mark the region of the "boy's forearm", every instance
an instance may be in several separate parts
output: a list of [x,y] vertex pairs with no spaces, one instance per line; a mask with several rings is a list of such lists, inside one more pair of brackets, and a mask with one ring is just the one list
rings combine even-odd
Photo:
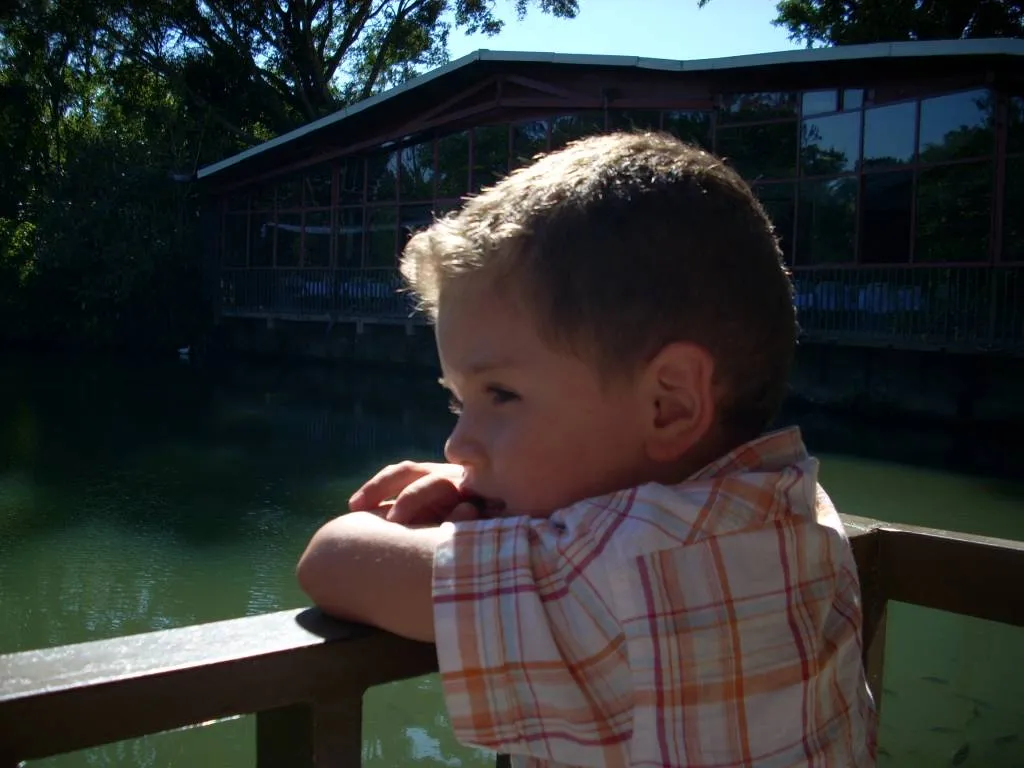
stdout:
[[450,534],[446,526],[407,527],[389,522],[371,513],[354,512],[343,515],[327,523],[314,535],[298,563],[297,574],[300,585],[313,602],[328,614],[347,620],[368,624],[415,640],[434,642],[431,585],[433,555],[437,545]]

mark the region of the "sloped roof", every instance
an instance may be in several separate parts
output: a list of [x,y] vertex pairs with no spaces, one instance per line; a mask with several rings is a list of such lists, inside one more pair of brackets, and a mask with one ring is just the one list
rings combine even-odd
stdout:
[[534,63],[557,65],[685,72],[706,72],[792,65],[810,65],[823,63],[931,57],[1024,56],[1024,40],[1009,38],[898,42],[818,48],[695,60],[678,60],[612,55],[564,54],[536,52],[478,50],[384,92],[371,97],[234,155],[199,169],[196,177],[203,179],[302,138],[325,130],[370,109],[439,80],[470,74],[470,70],[482,63],[503,64]]

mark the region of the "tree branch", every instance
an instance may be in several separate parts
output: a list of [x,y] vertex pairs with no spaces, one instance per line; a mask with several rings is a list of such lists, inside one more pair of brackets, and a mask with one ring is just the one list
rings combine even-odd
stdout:
[[371,12],[372,0],[363,0],[359,9],[353,17],[347,22],[344,33],[335,52],[325,61],[324,76],[329,81],[333,78],[345,55],[360,37],[369,21],[383,10],[387,2],[382,2],[376,11]]
[[424,2],[424,0],[414,0],[409,6],[405,7],[400,2],[394,18],[376,54],[373,64],[360,92],[360,100],[366,99],[373,93],[373,89],[383,70],[385,60],[401,22],[414,10]]

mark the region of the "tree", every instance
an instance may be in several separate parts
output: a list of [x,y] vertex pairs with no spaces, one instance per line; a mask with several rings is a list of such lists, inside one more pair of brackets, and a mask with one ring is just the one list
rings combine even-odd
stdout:
[[[452,28],[495,35],[504,24],[495,13],[495,0],[203,0],[128,0],[123,11],[112,16],[104,31],[112,48],[152,69],[182,91],[189,101],[211,110],[214,119],[250,144],[304,124],[393,86],[448,61],[447,40]],[[578,14],[578,0],[510,0],[520,20],[532,5],[556,17],[573,18]]]
[[[817,45],[841,45],[922,40],[1004,37],[1024,37],[1024,0],[778,0],[776,7],[777,16],[773,24],[787,29],[791,40],[813,47]],[[698,7],[704,7],[710,0],[698,0]]]
[[[201,291],[198,202],[192,185],[174,180],[189,177],[195,169],[388,88],[448,59],[447,36],[454,29],[494,34],[502,28],[495,0],[14,0],[0,5],[0,134],[6,143],[0,180],[0,343],[16,342],[36,349],[50,344],[165,349],[194,340],[207,319]],[[504,0],[521,19],[531,8],[566,19],[578,14],[578,0]]]
[[778,15],[773,24],[788,29],[790,39],[812,46],[816,44],[837,45],[899,41],[1024,36],[1024,2],[1020,0],[780,0],[776,6]]

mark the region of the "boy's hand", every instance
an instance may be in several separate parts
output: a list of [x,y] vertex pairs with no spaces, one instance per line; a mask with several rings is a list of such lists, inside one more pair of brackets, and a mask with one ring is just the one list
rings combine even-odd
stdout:
[[448,521],[474,520],[480,517],[480,509],[465,496],[459,488],[465,474],[462,466],[451,464],[407,461],[385,467],[355,492],[349,501],[350,511],[368,511],[380,514],[389,521],[405,525],[436,525]]

